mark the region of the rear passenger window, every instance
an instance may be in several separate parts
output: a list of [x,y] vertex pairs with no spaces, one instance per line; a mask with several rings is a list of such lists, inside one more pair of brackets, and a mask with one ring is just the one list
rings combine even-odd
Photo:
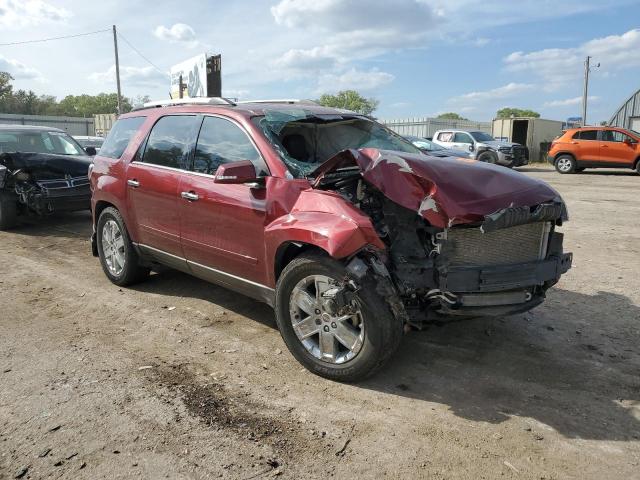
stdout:
[[118,159],[121,157],[128,145],[131,139],[145,120],[147,117],[129,117],[117,121],[110,131],[100,151],[100,156]]
[[188,149],[195,135],[195,131],[197,127],[197,116],[186,115],[176,116],[166,116],[159,119],[153,127],[149,135],[142,161],[146,163],[185,170],[189,169],[189,154]]
[[267,174],[262,158],[244,131],[232,122],[222,118],[206,116],[204,120],[197,141],[194,162],[194,171],[213,175],[221,164],[242,160],[248,160],[253,163],[259,176]]
[[438,136],[438,140],[444,142],[452,142],[453,137],[453,133],[451,132],[440,132]]
[[586,140],[597,140],[597,130],[582,130],[584,131],[579,131],[574,134],[573,139]]

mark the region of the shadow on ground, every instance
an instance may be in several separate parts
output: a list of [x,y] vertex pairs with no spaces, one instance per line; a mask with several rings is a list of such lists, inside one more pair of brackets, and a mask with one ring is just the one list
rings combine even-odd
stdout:
[[[640,438],[640,423],[618,400],[640,400],[640,362],[637,355],[638,338],[623,334],[625,324],[632,325],[633,319],[640,318],[640,310],[624,296],[605,292],[592,296],[556,289],[553,293],[553,305],[547,305],[527,314],[501,318],[478,319],[429,327],[426,331],[407,334],[396,356],[384,370],[358,387],[445,405],[457,416],[479,422],[500,423],[514,416],[531,418],[553,428],[566,437],[590,439],[627,440]],[[273,310],[265,305],[225,289],[174,271],[167,271],[152,276],[149,281],[133,288],[169,296],[197,298],[208,301],[276,330]],[[611,311],[616,311],[616,320],[612,324]]]
[[92,230],[91,215],[90,211],[79,211],[81,212],[59,213],[41,217],[34,215],[19,217],[19,223],[9,231],[13,234],[37,237],[44,237],[48,236],[70,238],[89,238]]
[[500,423],[513,416],[530,417],[553,428],[566,437],[605,440],[621,440],[640,439],[640,422],[618,400],[640,400],[640,363],[637,352],[638,332],[631,324],[640,317],[640,309],[623,296],[606,292],[591,296],[564,290],[554,290],[554,309],[548,305],[528,314],[502,318],[481,319],[435,327],[406,338],[399,353],[382,373],[361,385],[362,387],[447,405],[455,415],[473,421]]

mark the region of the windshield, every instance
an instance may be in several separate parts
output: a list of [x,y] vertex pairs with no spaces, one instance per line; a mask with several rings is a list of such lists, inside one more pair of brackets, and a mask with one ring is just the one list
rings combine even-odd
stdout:
[[264,116],[252,118],[254,122],[258,125],[269,140],[293,176],[297,178],[304,178],[320,165],[341,151],[347,149],[373,148],[419,154],[421,153],[419,149],[403,138],[370,119],[353,113],[325,114],[318,114],[302,109],[292,109],[289,110],[266,111]]
[[484,132],[470,132],[471,135],[476,141],[481,142],[495,141],[495,139],[490,135]]
[[40,153],[66,155],[86,155],[83,149],[74,139],[64,132],[35,130],[6,130],[4,129],[0,131],[0,153],[13,153],[17,152],[28,153]]

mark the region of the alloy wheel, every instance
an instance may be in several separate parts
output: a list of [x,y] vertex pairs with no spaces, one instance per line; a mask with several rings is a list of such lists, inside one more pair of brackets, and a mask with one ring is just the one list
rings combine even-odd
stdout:
[[558,159],[557,164],[558,169],[563,172],[568,172],[570,171],[572,167],[572,160],[566,157],[561,157],[563,158]]
[[327,363],[342,364],[356,357],[361,350],[364,342],[364,324],[362,312],[356,298],[349,305],[338,307],[333,297],[339,289],[338,284],[334,279],[323,275],[311,275],[304,278],[296,284],[291,293],[289,304],[290,316],[294,332],[307,351],[316,358]]
[[102,251],[105,262],[110,273],[115,276],[119,276],[124,269],[126,260],[124,239],[118,223],[112,219],[108,219],[105,223],[102,229]]

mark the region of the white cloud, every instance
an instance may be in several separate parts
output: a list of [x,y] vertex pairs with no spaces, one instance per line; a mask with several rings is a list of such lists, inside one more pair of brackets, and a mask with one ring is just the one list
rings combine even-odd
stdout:
[[300,49],[290,49],[274,62],[277,67],[306,72],[332,68],[336,65],[338,59],[332,49],[326,46],[319,46],[308,50]]
[[[428,33],[434,30],[439,24],[431,7],[421,0],[397,0],[393,2],[386,0],[368,0],[364,6],[361,2],[334,0],[317,0],[313,2],[302,0],[282,0],[270,9],[277,24],[292,29],[297,29],[322,40],[325,56],[335,60],[357,58],[365,58],[383,53],[391,49],[402,49],[423,45]],[[306,51],[308,56],[313,54],[315,46]]]
[[449,100],[452,103],[486,103],[504,99],[511,98],[534,89],[535,85],[530,84],[516,83],[513,82],[506,85],[492,89],[483,91],[476,91],[464,94],[453,98]]
[[633,29],[621,35],[613,35],[588,41],[576,47],[563,49],[559,48],[547,49],[526,53],[521,51],[514,52],[504,58],[506,71],[530,74],[540,77],[553,86],[566,84],[582,77],[583,73],[583,63],[587,55],[592,57],[593,64],[600,63],[602,71],[608,73],[612,70],[620,70],[640,66],[640,29]]
[[361,91],[373,90],[390,83],[394,80],[394,76],[388,73],[373,69],[367,71],[359,70],[353,68],[343,73],[322,75],[319,79],[317,93],[334,93],[341,90],[350,89],[354,89]]
[[39,25],[48,22],[60,22],[66,20],[72,16],[71,12],[63,8],[54,6],[42,0],[0,0],[0,28],[17,30],[22,28]]
[[181,43],[186,45],[191,48],[196,47],[198,43],[194,29],[189,25],[182,23],[177,23],[168,28],[160,24],[154,31],[154,35],[158,38],[174,43]]
[[[556,107],[560,107],[580,105],[582,102],[582,96],[578,96],[580,97],[576,97],[560,100],[547,101],[542,105],[545,107],[549,107],[551,108]],[[588,99],[590,101],[595,101],[599,100],[599,96],[589,96]]]
[[0,54],[0,71],[8,72],[15,80],[33,80],[44,81],[42,74],[37,70],[22,63],[14,59],[7,58]]
[[[137,86],[145,86],[156,87],[165,84],[167,92],[169,88],[169,75],[162,74],[151,66],[145,67],[140,67],[126,66],[120,65],[120,76],[123,89],[128,85]],[[115,86],[115,67],[113,64],[110,68],[103,72],[95,72],[89,75],[87,79],[100,83],[106,84],[113,83]]]

